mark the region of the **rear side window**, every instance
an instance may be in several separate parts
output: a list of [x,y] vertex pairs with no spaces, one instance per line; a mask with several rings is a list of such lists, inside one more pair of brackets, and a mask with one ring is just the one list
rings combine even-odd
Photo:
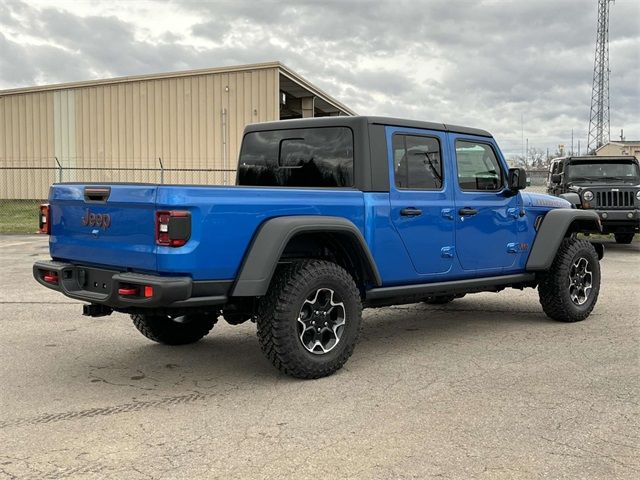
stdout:
[[397,188],[404,189],[439,190],[443,187],[443,172],[439,142],[437,138],[403,134],[393,134],[393,141],[394,169],[395,184]]
[[555,174],[557,174],[558,168],[558,162],[552,162],[550,165],[549,172],[547,177],[547,181],[550,182],[551,180],[551,176]]
[[353,134],[348,127],[327,127],[320,128],[281,130],[248,133],[244,138],[239,160],[238,175],[238,184],[249,186],[319,187],[353,187]]
[[462,190],[490,191],[496,191],[502,188],[502,177],[500,165],[491,146],[487,144],[472,141],[456,140],[456,155],[458,174],[458,181]]

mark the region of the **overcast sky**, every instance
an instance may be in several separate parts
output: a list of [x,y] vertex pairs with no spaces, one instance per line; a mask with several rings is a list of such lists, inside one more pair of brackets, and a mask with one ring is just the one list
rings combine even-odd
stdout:
[[[584,150],[588,125],[596,28],[597,0],[456,1],[452,0],[368,2],[351,1],[287,2],[254,1],[188,2],[113,1],[105,2],[0,0],[0,89],[52,83],[279,60],[361,114],[389,115],[481,127],[492,131],[507,155],[521,153],[521,119],[530,146],[554,151],[559,143],[570,145],[572,127]],[[620,0],[611,5],[610,38],[611,136],[615,139],[623,127],[627,140],[640,139],[640,1]]]

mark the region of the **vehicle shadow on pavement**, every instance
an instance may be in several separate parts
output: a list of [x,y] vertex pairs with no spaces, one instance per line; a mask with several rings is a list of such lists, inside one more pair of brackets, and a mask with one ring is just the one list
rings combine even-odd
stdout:
[[[51,365],[59,378],[62,371],[72,384],[83,378],[97,386],[128,387],[142,391],[171,396],[184,391],[209,391],[245,383],[269,385],[275,382],[294,382],[299,381],[281,374],[264,358],[255,335],[255,327],[252,323],[233,328],[224,324],[216,326],[210,335],[196,344],[181,346],[167,346],[152,343],[141,337],[133,329],[129,332],[132,338],[117,345],[110,343],[108,350],[102,350],[97,342],[94,349],[78,358],[61,359],[61,364]],[[427,352],[440,344],[479,342],[522,329],[547,329],[550,324],[542,312],[491,310],[487,305],[481,312],[475,302],[460,300],[458,304],[436,307],[418,304],[392,308],[365,310],[362,334],[353,357],[384,362],[379,353],[400,353],[406,350]]]

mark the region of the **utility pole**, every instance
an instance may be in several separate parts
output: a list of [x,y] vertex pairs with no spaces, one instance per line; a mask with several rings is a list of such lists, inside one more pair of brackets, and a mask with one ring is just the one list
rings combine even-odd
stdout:
[[521,113],[521,140],[522,154],[523,162],[525,158],[524,141],[524,128],[523,113]]
[[574,155],[574,131],[572,128],[571,133],[571,155]]
[[598,0],[598,9],[597,30],[592,91],[588,137],[588,153],[592,152],[610,140],[610,119],[609,96],[609,78],[610,74],[609,65],[609,3],[614,0]]

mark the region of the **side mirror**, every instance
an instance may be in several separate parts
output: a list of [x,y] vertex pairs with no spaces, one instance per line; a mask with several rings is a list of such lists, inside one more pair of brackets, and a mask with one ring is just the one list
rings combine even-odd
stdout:
[[552,174],[551,177],[551,183],[557,184],[561,183],[562,179],[562,178],[561,174]]
[[508,184],[509,190],[515,192],[522,189],[526,188],[527,184],[527,178],[526,169],[519,167],[514,168],[510,168],[508,174]]

